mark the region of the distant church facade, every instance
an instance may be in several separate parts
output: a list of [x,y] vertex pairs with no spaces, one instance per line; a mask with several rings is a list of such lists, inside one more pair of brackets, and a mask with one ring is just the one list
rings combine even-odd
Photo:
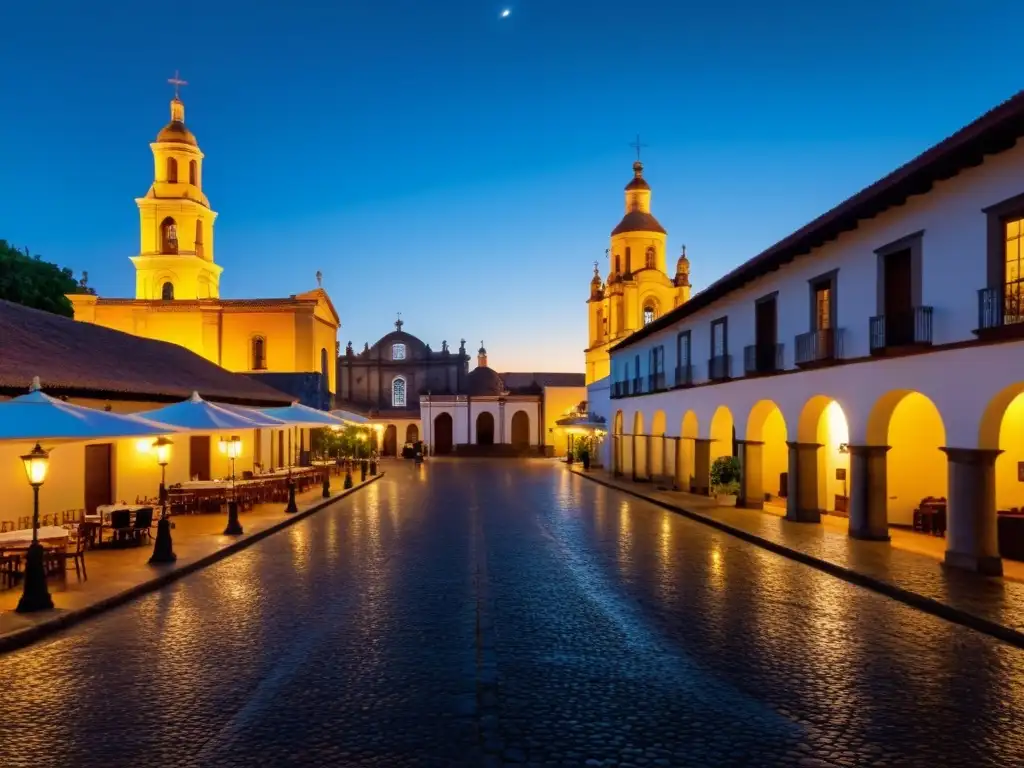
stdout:
[[350,343],[337,361],[338,406],[364,414],[385,427],[382,450],[385,455],[399,454],[404,443],[423,440],[431,454],[488,455],[543,455],[564,452],[565,435],[554,429],[554,422],[586,397],[584,374],[558,373],[498,373],[488,366],[487,352],[481,343],[474,369],[469,368],[470,356],[462,339],[458,350],[451,350],[444,340],[439,351],[403,330],[403,322],[398,320],[393,331],[357,353]]

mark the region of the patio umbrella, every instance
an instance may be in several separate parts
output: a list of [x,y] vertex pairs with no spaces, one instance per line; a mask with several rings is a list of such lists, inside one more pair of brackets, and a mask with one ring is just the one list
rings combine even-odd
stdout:
[[338,409],[330,411],[331,415],[347,423],[354,424],[366,424],[370,421],[365,417],[359,414],[349,411],[341,409]]
[[256,426],[268,428],[282,428],[292,425],[281,419],[273,417],[255,408],[226,404],[219,404],[219,407],[230,411],[236,414],[252,420]]
[[234,429],[250,429],[268,426],[268,423],[262,423],[222,406],[203,400],[198,393],[194,392],[191,397],[187,400],[145,413],[145,418],[169,424],[182,430],[201,431],[212,431]]
[[104,438],[153,436],[178,431],[175,427],[150,418],[136,415],[124,415],[72,404],[47,395],[41,389],[39,377],[34,377],[28,393],[0,403],[0,441],[72,442]]
[[295,402],[291,405],[286,407],[276,407],[260,409],[262,413],[282,420],[294,426],[312,427],[339,426],[343,425],[343,420],[325,411],[318,410]]

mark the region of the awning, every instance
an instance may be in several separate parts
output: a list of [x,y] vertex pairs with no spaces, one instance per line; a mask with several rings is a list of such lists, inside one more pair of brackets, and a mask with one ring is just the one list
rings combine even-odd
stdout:
[[293,425],[307,427],[341,426],[345,423],[340,419],[325,411],[318,410],[295,402],[291,405],[286,407],[277,407],[258,409],[263,413]]

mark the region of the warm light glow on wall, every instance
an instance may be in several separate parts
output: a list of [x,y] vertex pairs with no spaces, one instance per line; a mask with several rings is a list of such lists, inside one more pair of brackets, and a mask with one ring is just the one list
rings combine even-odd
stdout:
[[135,440],[135,446],[138,453],[147,454],[151,452],[153,448],[153,440],[150,438],[146,438],[142,439]]
[[827,421],[829,439],[832,443],[831,447],[838,448],[839,445],[848,444],[849,440],[848,427],[843,411],[836,401],[832,401],[826,408],[825,414]]

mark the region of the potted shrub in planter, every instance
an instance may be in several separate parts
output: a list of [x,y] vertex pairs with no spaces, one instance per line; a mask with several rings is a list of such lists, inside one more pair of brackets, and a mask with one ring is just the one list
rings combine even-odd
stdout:
[[580,452],[580,460],[583,466],[584,470],[590,470],[590,455],[589,450],[585,449]]
[[719,506],[735,506],[740,490],[740,466],[738,458],[726,455],[715,460],[711,467],[710,476],[712,495]]

